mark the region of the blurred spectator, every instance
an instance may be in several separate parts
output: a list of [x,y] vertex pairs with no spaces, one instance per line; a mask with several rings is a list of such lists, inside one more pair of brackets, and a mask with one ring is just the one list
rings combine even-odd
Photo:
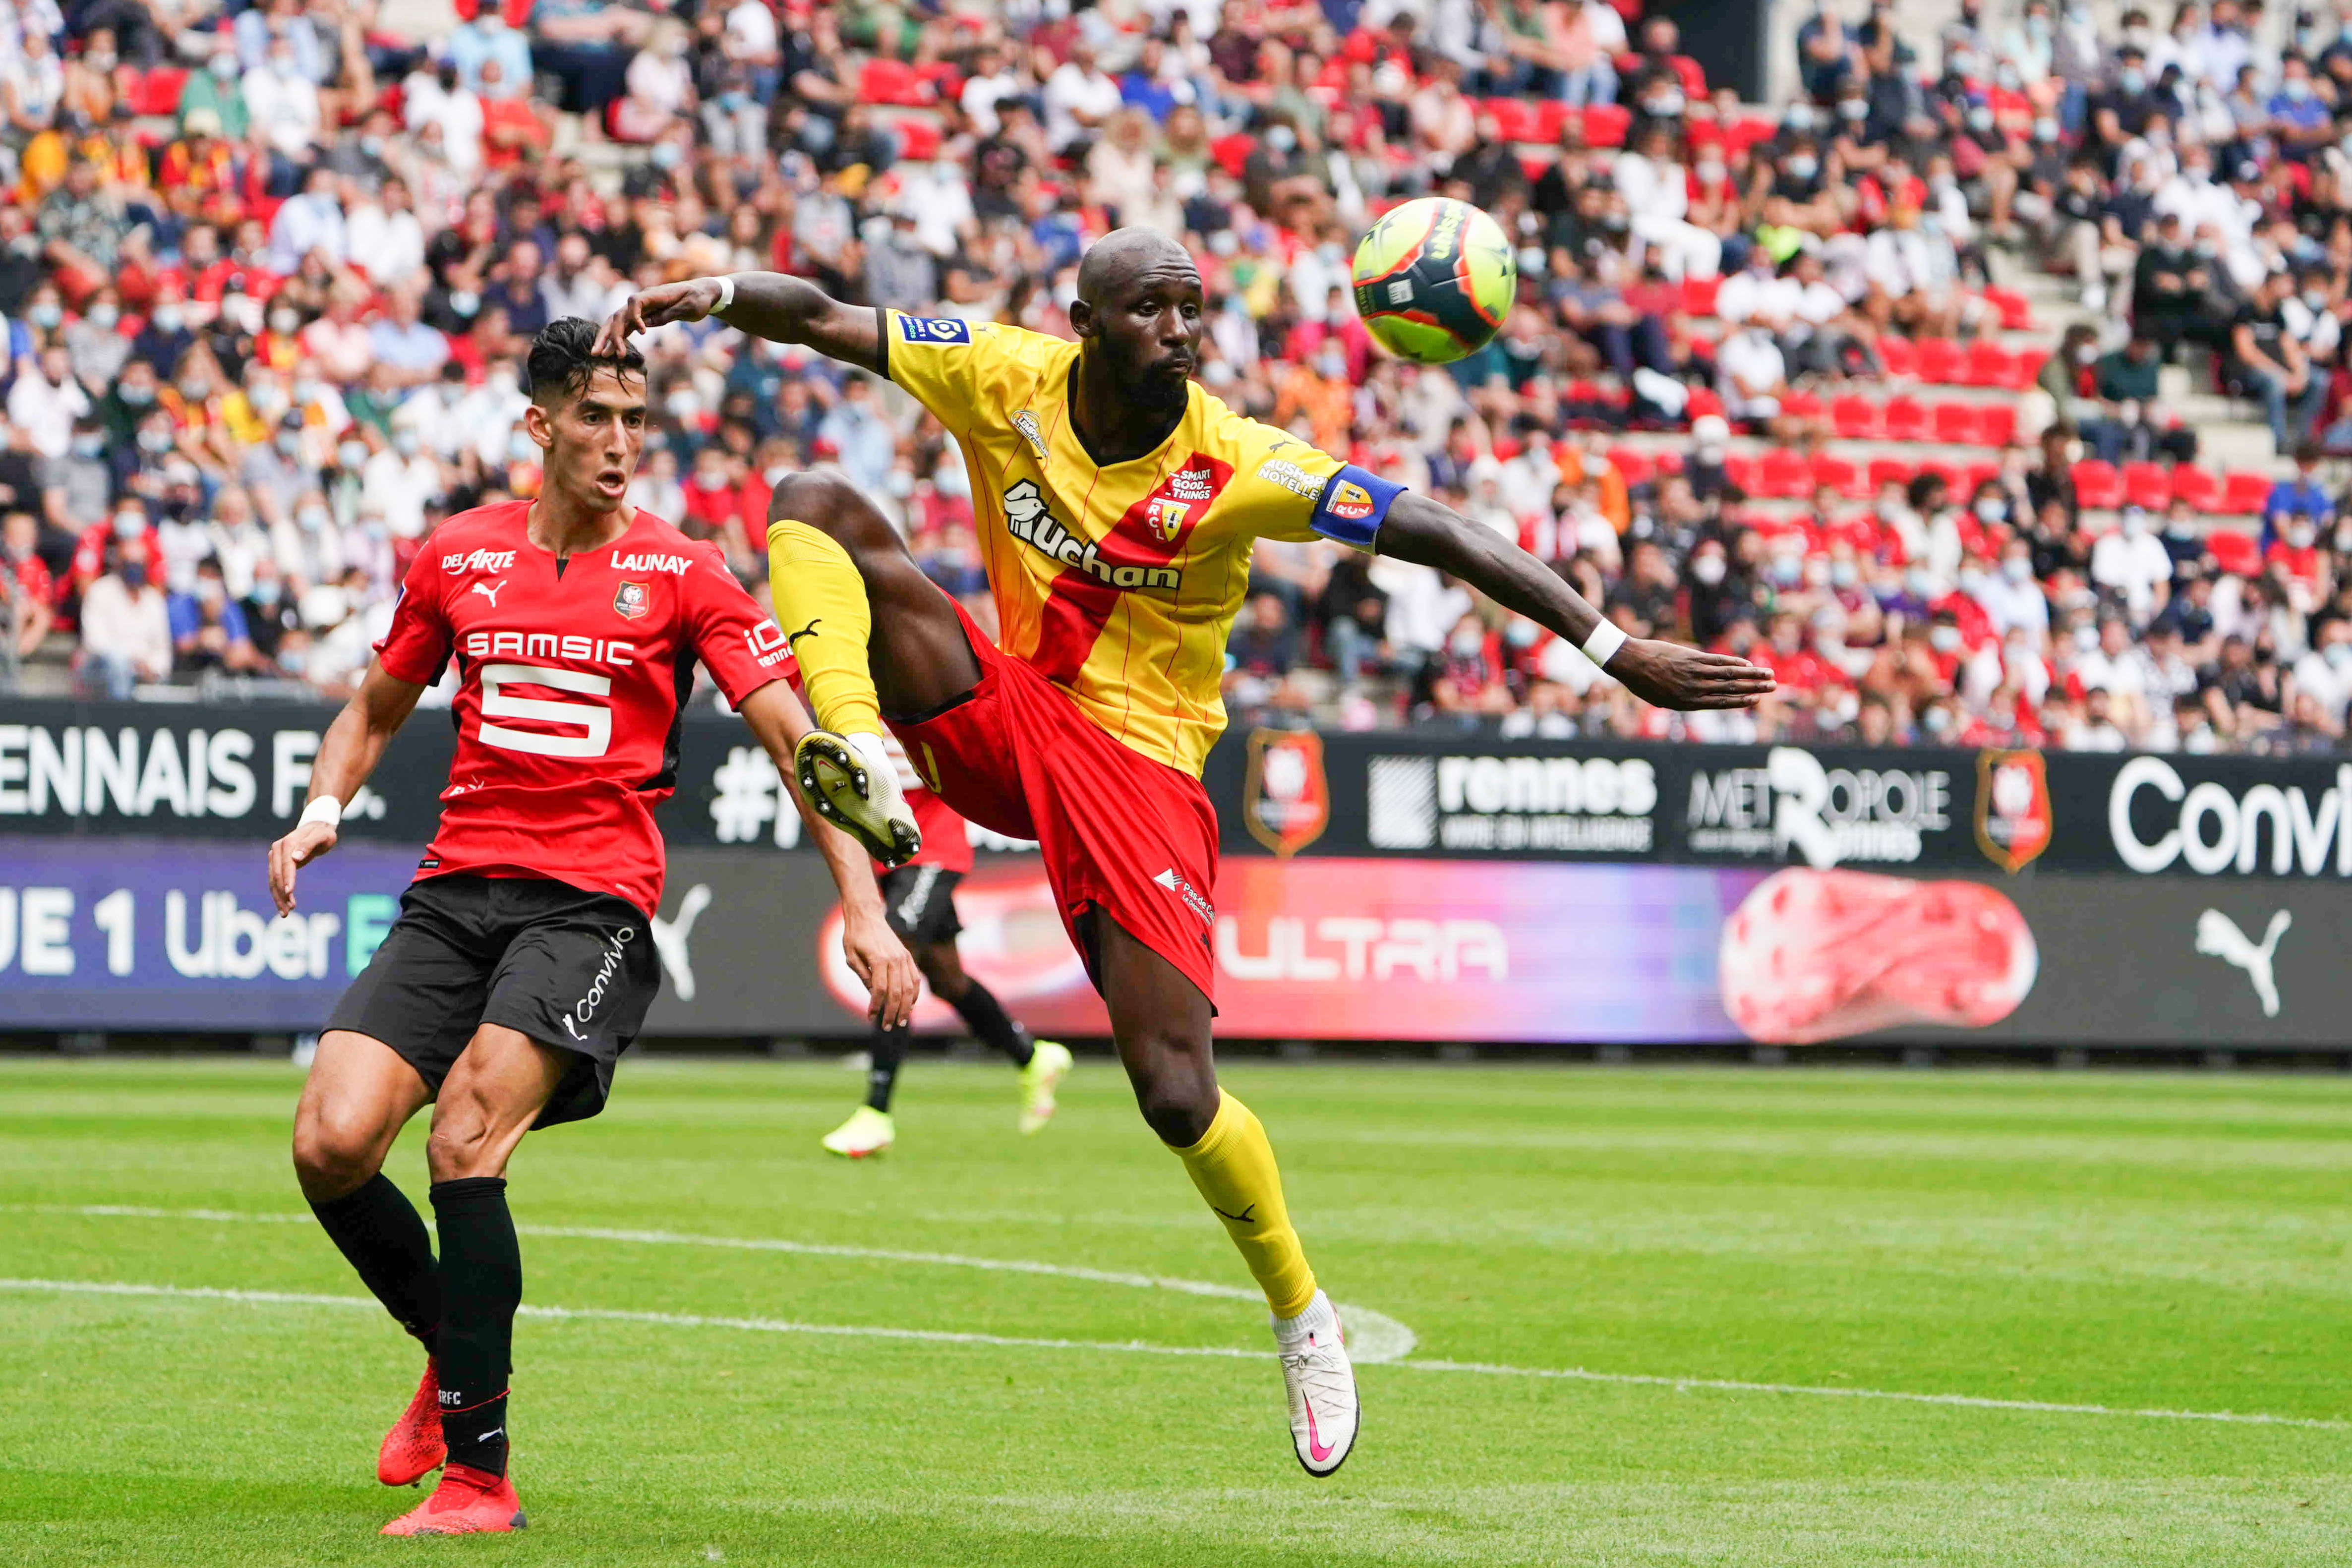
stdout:
[[79,617],[81,642],[79,668],[87,688],[118,699],[129,697],[136,682],[165,680],[173,668],[173,648],[164,595],[149,579],[148,545],[142,537],[131,537],[107,546],[104,569],[82,593]]

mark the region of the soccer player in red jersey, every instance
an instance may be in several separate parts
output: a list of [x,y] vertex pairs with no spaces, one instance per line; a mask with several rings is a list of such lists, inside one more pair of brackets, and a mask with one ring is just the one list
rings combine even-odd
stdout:
[[[269,851],[271,891],[281,915],[293,907],[297,868],[333,848],[341,815],[423,693],[457,659],[457,744],[438,826],[391,929],[323,1032],[297,1113],[292,1150],[300,1185],[323,1226],[366,1283],[429,1357],[418,1393],[379,1451],[379,1479],[402,1486],[446,1462],[432,1497],[385,1528],[387,1535],[502,1531],[525,1522],[507,1472],[506,1401],[521,1262],[505,1194],[504,1168],[526,1130],[595,1115],[659,986],[651,925],[667,860],[652,812],[674,789],[681,710],[698,658],[780,767],[811,726],[783,676],[790,646],[731,575],[716,548],[623,502],[642,450],[646,392],[641,356],[593,354],[594,326],[575,317],[551,323],[531,343],[526,431],[545,454],[542,494],[452,517],[425,542],[361,688],[325,734],[299,822]],[[887,926],[865,853],[803,809],[844,898],[845,952],[885,1027],[906,1019],[918,990],[914,963]],[[426,1150],[441,1255],[412,1204],[380,1169],[398,1131],[427,1102],[434,1106]]]
[[[1036,1039],[1008,1013],[992,989],[964,970],[956,942],[962,928],[954,902],[955,888],[975,863],[967,821],[924,785],[894,737],[884,736],[885,745],[922,841],[912,859],[892,868],[875,862],[887,923],[908,946],[932,994],[950,1005],[980,1040],[1003,1053],[1019,1069],[1022,1092],[1021,1133],[1031,1135],[1044,1129],[1056,1109],[1055,1091],[1073,1065],[1072,1053],[1057,1041]],[[891,1104],[909,1040],[907,1027],[877,1030],[870,1050],[866,1100],[846,1121],[821,1140],[827,1151],[854,1159],[882,1154],[896,1141]]]
[[1270,1142],[1255,1115],[1218,1086],[1211,1051],[1215,817],[1198,774],[1225,720],[1218,684],[1255,539],[1331,540],[1442,569],[1580,647],[1640,698],[1673,709],[1749,706],[1773,688],[1770,674],[1738,658],[1623,634],[1543,563],[1479,523],[1231,410],[1192,381],[1202,332],[1203,283],[1190,254],[1158,231],[1128,227],[1103,237],[1080,260],[1069,342],[1009,326],[843,305],[803,279],[766,272],[687,280],[641,290],[608,319],[599,344],[612,351],[645,328],[715,315],[752,336],[801,344],[889,379],[925,405],[962,446],[1003,642],[992,643],[923,573],[883,516],[838,476],[788,476],[771,497],[771,583],[822,727],[798,747],[798,775],[831,819],[851,826],[886,861],[904,858],[919,837],[880,747],[884,712],[923,779],[960,812],[988,828],[1038,841],[1064,920],[1101,994],[1141,1112],[1224,1225],[1267,1300],[1286,1388],[1294,1453],[1310,1475],[1333,1474],[1352,1449],[1360,1406],[1339,1323],[1289,1221]]

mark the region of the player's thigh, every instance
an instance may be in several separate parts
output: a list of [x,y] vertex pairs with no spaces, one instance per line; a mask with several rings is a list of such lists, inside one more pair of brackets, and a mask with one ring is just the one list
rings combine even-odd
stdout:
[[306,1195],[317,1202],[342,1196],[374,1176],[402,1127],[432,1096],[418,1070],[383,1041],[350,1030],[331,1030],[321,1035],[297,1107],[292,1151]]
[[485,1023],[477,1029],[445,1081],[435,1106],[426,1151],[432,1180],[441,1181],[502,1175],[516,1145],[576,1066],[576,1053],[540,1042],[506,1025]]
[[1199,1142],[1215,1115],[1219,1096],[1211,1038],[1213,1009],[1206,993],[1183,971],[1097,906],[1079,917],[1077,927],[1104,996],[1116,1046],[1145,1120],[1164,1141],[1180,1147]]
[[599,1114],[608,1095],[617,1059],[635,1039],[659,987],[660,970],[646,917],[625,900],[541,879],[517,879],[502,890],[501,916],[510,935],[478,1021],[498,1025],[559,1052],[567,1068],[537,1119],[541,1127]]
[[770,522],[794,520],[821,530],[845,549],[866,585],[871,616],[869,664],[882,708],[891,714],[929,715],[956,701],[978,685],[982,671],[951,601],[920,570],[899,534],[845,476],[829,470],[786,475],[771,493]]

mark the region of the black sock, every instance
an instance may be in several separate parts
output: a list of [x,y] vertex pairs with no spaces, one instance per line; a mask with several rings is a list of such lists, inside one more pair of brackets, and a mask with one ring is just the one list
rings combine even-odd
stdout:
[[1009,1057],[1016,1067],[1026,1067],[1034,1055],[1034,1040],[1028,1030],[1010,1018],[994,994],[975,979],[968,979],[966,990],[950,1003],[980,1040]]
[[399,1186],[380,1172],[356,1190],[341,1197],[310,1205],[322,1226],[370,1290],[407,1333],[417,1338],[430,1352],[435,1349],[442,1314],[442,1290],[430,1237],[419,1214]]
[[895,1030],[877,1030],[871,1042],[866,1105],[878,1112],[888,1113],[898,1074],[908,1047],[910,1030],[903,1026]]
[[444,1312],[437,1366],[444,1431],[450,1462],[503,1476],[507,1465],[506,1406],[511,1366],[512,1321],[522,1293],[519,1244],[508,1207],[504,1178],[482,1177],[436,1183],[430,1190],[439,1228]]

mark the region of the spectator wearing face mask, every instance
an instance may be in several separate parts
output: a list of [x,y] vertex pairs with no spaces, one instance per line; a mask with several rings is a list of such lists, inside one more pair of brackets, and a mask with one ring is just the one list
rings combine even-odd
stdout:
[[2259,542],[2265,550],[2284,537],[2288,527],[2297,520],[2307,520],[2322,529],[2331,524],[2336,508],[2334,501],[2320,483],[2317,469],[2323,453],[2315,444],[2307,442],[2295,449],[2295,474],[2275,482],[2263,507],[2263,526]]
[[37,552],[39,528],[31,512],[15,509],[0,518],[0,623],[18,661],[29,656],[38,648],[56,621],[52,604],[57,587],[46,563]]
[[173,592],[166,601],[167,617],[174,648],[175,667],[183,672],[252,673],[259,668],[262,661],[249,635],[241,606],[229,596],[219,562],[208,558],[197,565],[188,591]]
[[2326,377],[2317,373],[2304,348],[2286,329],[2285,302],[2294,287],[2291,276],[2282,270],[2265,277],[2252,300],[2241,309],[2230,325],[2228,379],[2233,390],[2262,403],[2278,451],[2287,452],[2309,434],[2327,393]]
[[137,682],[163,682],[171,673],[173,651],[164,596],[149,579],[148,547],[143,536],[116,540],[106,551],[104,568],[83,593],[79,618],[81,643],[75,669],[81,688],[120,700],[130,697]]
[[2146,511],[2130,506],[2125,509],[2121,527],[2101,538],[2092,550],[2091,575],[2094,584],[2121,600],[2135,624],[2144,624],[2164,603],[2172,574],[2172,560],[2162,542],[2151,534]]

